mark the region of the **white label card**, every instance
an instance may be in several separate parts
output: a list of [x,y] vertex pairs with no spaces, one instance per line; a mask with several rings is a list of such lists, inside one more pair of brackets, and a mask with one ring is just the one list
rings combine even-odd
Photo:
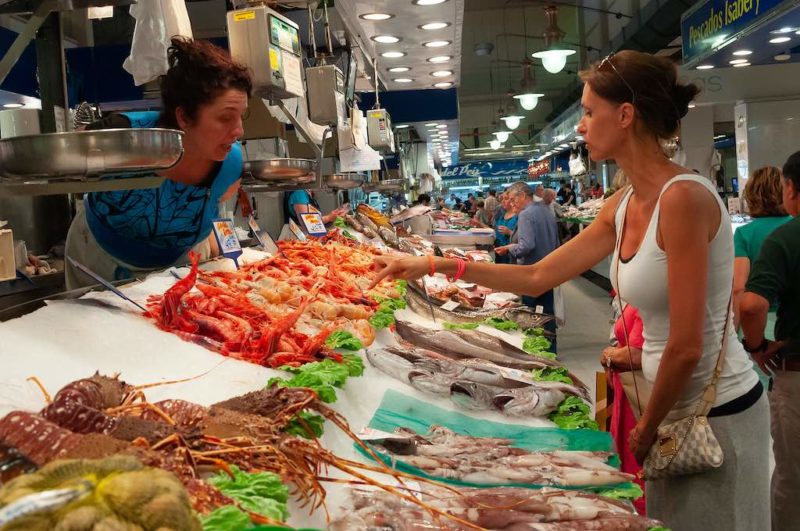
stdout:
[[441,308],[445,310],[450,311],[454,310],[460,306],[460,303],[456,301],[451,300],[441,305]]
[[544,313],[544,309],[542,305],[537,305],[534,310],[536,312],[534,313],[540,314]]
[[327,230],[321,215],[315,212],[305,213],[299,215],[304,225],[308,234],[315,237],[321,237],[327,235]]

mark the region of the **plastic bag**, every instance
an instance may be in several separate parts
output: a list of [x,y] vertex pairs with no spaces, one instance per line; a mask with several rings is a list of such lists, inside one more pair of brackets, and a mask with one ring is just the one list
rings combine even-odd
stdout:
[[130,13],[136,20],[130,55],[123,64],[123,68],[133,76],[135,85],[139,86],[153,80],[166,73],[168,69],[167,53],[172,37],[181,36],[192,38],[191,26],[184,0],[141,0],[131,6]]

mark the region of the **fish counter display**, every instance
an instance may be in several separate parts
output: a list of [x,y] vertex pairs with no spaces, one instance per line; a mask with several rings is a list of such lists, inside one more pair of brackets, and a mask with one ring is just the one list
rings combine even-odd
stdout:
[[[92,292],[79,299],[52,301],[38,311],[0,325],[0,349],[6,369],[0,377],[0,529],[154,529],[169,521],[173,529],[238,530],[262,525],[326,529],[649,529],[659,524],[635,514],[630,499],[641,494],[618,465],[609,436],[596,431],[588,387],[548,352],[549,342],[541,326],[551,317],[536,314],[510,299],[497,308],[429,304],[425,286],[388,281],[369,291],[372,258],[388,249],[357,242],[370,231],[396,249],[403,243],[385,220],[362,208],[355,215],[362,231],[353,239],[344,228],[317,242],[280,242],[276,257],[246,249],[240,270],[222,260],[156,274],[123,288],[127,296],[149,309],[145,315],[108,292]],[[149,506],[150,519],[131,514],[130,507]],[[481,428],[518,433],[508,437],[483,433]],[[373,427],[384,418],[394,419],[381,431]]]

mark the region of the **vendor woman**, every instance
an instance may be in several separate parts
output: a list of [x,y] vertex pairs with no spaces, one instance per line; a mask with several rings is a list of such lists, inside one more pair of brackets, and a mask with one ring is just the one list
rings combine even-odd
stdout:
[[[195,250],[203,257],[209,257],[216,245],[211,234],[212,220],[219,216],[219,204],[230,198],[238,188],[243,162],[239,139],[243,134],[242,120],[252,87],[251,76],[246,67],[233,61],[227,52],[207,42],[174,37],[168,52],[169,71],[159,80],[164,110],[160,112],[136,112],[111,115],[86,129],[131,128],[169,128],[183,131],[183,155],[178,165],[158,173],[166,179],[159,188],[92,193],[85,195],[84,206],[70,227],[65,254],[110,281],[143,276],[150,272],[186,262],[188,251]],[[69,289],[95,283],[68,264],[66,268],[66,281]]]

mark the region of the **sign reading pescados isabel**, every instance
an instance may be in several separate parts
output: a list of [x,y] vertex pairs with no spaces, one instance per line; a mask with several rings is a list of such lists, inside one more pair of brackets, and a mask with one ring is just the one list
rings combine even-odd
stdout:
[[684,63],[688,63],[699,58],[729,39],[743,32],[773,9],[784,3],[780,0],[706,0],[684,14],[681,23],[683,58]]

